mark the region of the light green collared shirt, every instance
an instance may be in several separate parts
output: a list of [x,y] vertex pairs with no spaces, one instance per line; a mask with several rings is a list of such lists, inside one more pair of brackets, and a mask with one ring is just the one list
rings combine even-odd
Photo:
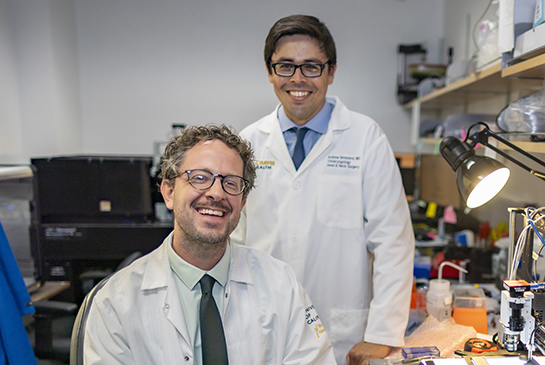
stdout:
[[174,279],[178,294],[182,307],[185,320],[191,343],[193,343],[194,353],[194,364],[202,364],[202,357],[200,331],[199,310],[201,295],[201,290],[199,282],[203,275],[207,274],[213,277],[217,282],[213,288],[213,296],[221,316],[223,317],[223,308],[225,292],[225,286],[227,282],[229,269],[231,246],[228,242],[224,255],[216,265],[216,266],[209,271],[202,270],[188,263],[176,254],[171,245],[168,245],[168,256],[171,269],[174,274]]

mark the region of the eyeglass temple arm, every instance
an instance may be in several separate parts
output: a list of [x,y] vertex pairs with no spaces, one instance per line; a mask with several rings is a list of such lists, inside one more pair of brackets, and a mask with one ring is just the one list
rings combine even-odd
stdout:
[[506,145],[515,151],[530,159],[545,168],[545,162],[528,153],[512,143],[493,132],[488,127],[468,137],[472,142],[471,145],[472,149],[477,143],[479,143],[489,148],[503,157],[522,168],[531,174],[545,181],[545,173],[537,171],[533,169],[496,147],[490,144],[488,140],[491,137]]

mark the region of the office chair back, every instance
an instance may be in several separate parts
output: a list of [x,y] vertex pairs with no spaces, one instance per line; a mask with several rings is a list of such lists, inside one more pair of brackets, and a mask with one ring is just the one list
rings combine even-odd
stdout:
[[90,309],[94,299],[99,290],[107,283],[111,276],[115,274],[118,271],[131,264],[133,261],[142,256],[142,252],[134,252],[123,260],[116,269],[116,271],[98,283],[86,296],[80,308],[75,320],[71,338],[70,365],[84,365],[83,356],[83,351],[85,331],[86,324]]

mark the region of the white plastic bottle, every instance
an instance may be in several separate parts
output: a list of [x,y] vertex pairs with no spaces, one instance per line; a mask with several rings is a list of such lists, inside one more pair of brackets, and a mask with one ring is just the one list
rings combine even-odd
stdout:
[[434,279],[430,281],[429,289],[427,293],[426,308],[428,314],[435,317],[437,320],[442,321],[451,317],[452,307],[452,294],[450,291],[450,282],[446,280]]
[[448,261],[446,261],[440,264],[438,279],[431,279],[429,287],[426,297],[426,308],[428,315],[434,316],[437,320],[442,321],[451,317],[452,311],[452,294],[450,290],[450,281],[442,279],[442,270],[445,265],[451,266],[463,272],[467,273],[467,271],[461,267]]

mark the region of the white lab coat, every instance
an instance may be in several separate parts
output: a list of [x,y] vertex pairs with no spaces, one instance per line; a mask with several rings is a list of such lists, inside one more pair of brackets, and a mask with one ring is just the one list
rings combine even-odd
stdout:
[[[225,292],[225,298],[222,316],[230,364],[272,364],[335,364],[333,351],[329,340],[306,293],[297,282],[291,267],[259,251],[232,244],[229,277]],[[185,324],[184,316],[168,260],[166,245],[171,244],[171,234],[160,247],[113,276],[95,297],[87,322],[84,344],[85,364],[194,364],[194,355]]]
[[325,326],[333,345],[338,363],[346,363],[345,356],[353,345],[361,340],[393,346],[403,346],[404,331],[408,320],[414,256],[414,237],[408,208],[398,167],[387,138],[375,121],[368,117],[348,110],[336,97],[335,104],[326,134],[322,135],[296,172],[277,120],[277,110],[241,131],[241,135],[250,141],[255,152],[258,167],[257,188],[249,194],[239,225],[231,237],[235,241],[262,250],[288,263],[294,268],[297,278],[309,294]]

